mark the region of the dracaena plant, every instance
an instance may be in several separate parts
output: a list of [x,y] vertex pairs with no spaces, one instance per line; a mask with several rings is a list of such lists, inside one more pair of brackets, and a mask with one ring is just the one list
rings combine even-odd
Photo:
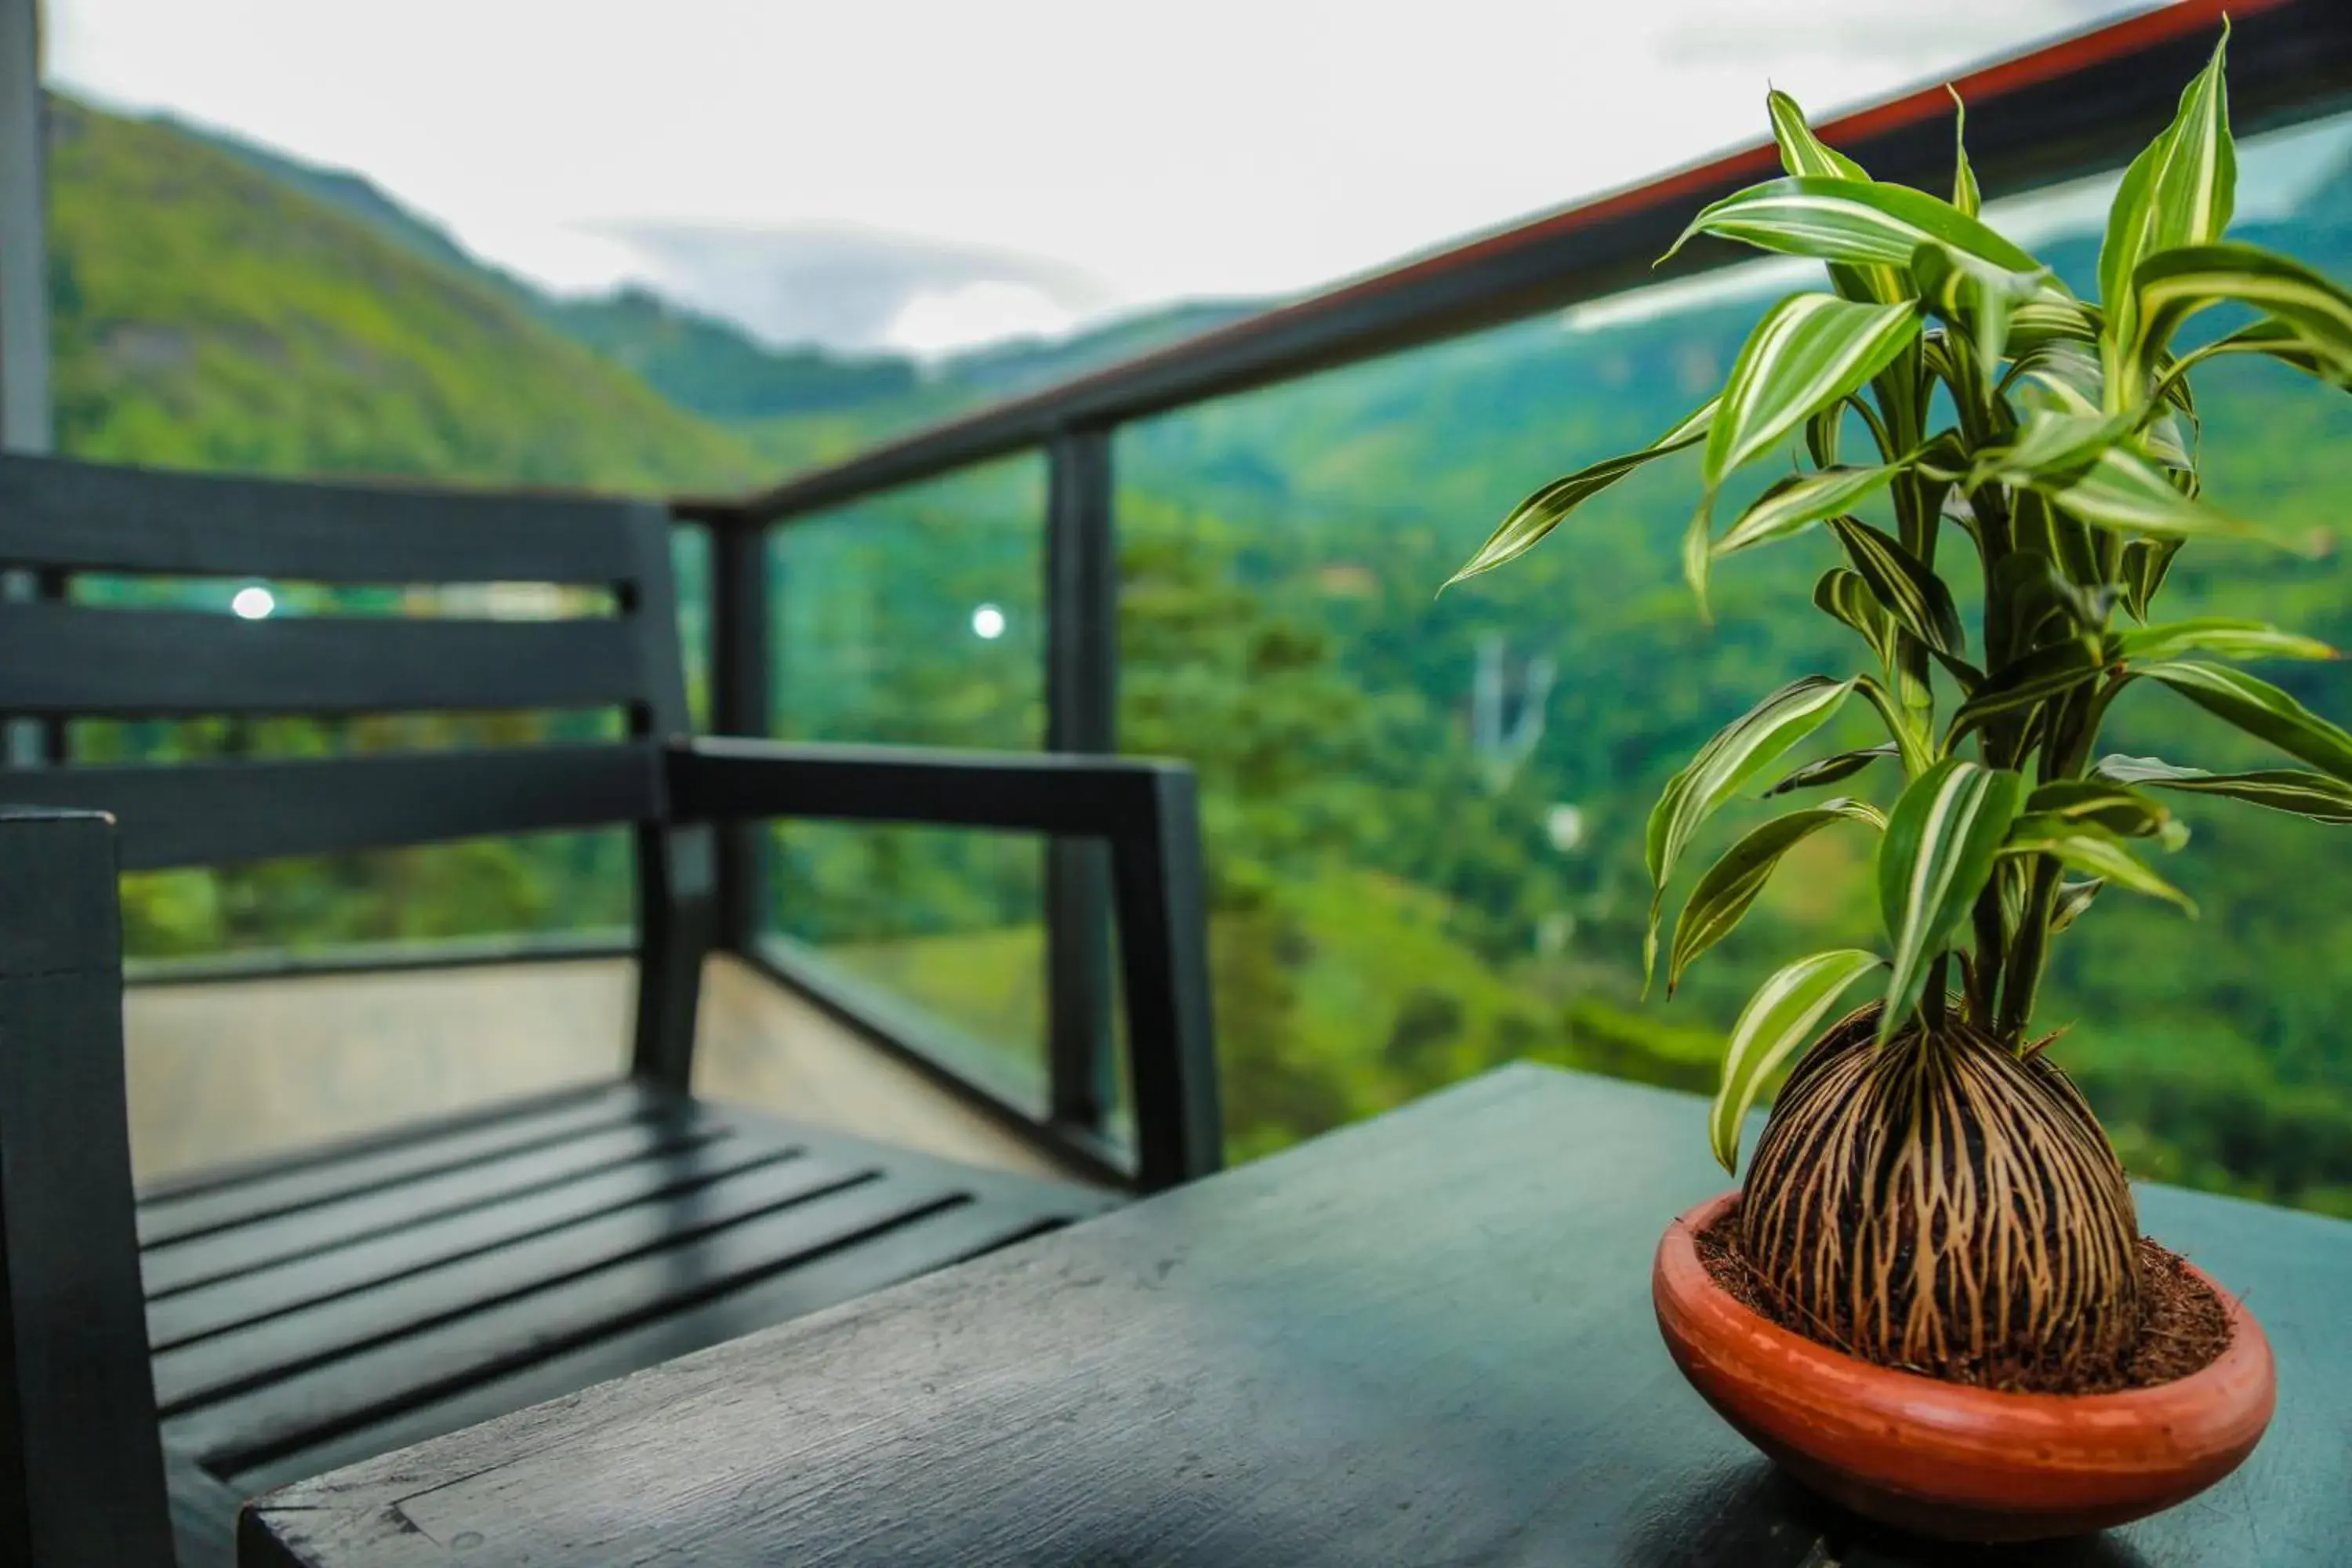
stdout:
[[[2252,620],[2158,618],[2157,600],[2179,550],[2206,539],[2284,540],[2200,495],[2193,372],[2216,356],[2255,354],[2352,389],[2352,293],[2294,260],[2226,238],[2235,175],[2221,47],[2165,130],[2128,168],[2109,214],[2094,301],[1985,223],[1963,144],[1950,197],[1882,182],[1818,139],[1786,95],[1767,100],[1786,175],[1706,206],[1686,231],[1827,262],[1829,290],[1795,293],[1764,313],[1716,397],[1644,450],[1591,466],[1541,489],[1513,511],[1459,575],[1486,572],[1533,547],[1582,502],[1648,461],[1696,447],[1704,493],[1683,539],[1683,565],[1704,606],[1707,577],[1730,557],[1824,529],[1843,557],[1814,587],[1813,605],[1860,637],[1863,670],[1796,679],[1729,723],[1668,784],[1647,823],[1646,860],[1654,889],[1644,969],[1656,967],[1666,889],[1711,816],[1743,794],[1799,797],[1851,781],[1880,784],[1884,807],[1851,795],[1795,809],[1746,833],[1698,877],[1664,946],[1668,987],[1741,920],[1784,855],[1816,832],[1871,835],[1886,946],[1801,957],[1766,979],[1733,1027],[1710,1124],[1716,1155],[1736,1170],[1742,1123],[1770,1074],[1811,1040],[1778,1098],[1746,1183],[1736,1234],[1748,1265],[1785,1320],[1870,1359],[2005,1386],[2080,1388],[2122,1376],[2139,1328],[2136,1221],[2127,1184],[2102,1130],[2032,1030],[2049,947],[2106,888],[2187,903],[2146,856],[2185,837],[2162,797],[2185,791],[2334,823],[2352,822],[2352,737],[2233,661],[2335,657],[2315,640]],[[2099,755],[2100,724],[2117,694],[2138,681],[2162,687],[2308,766],[2219,773],[2155,759]],[[1791,752],[1858,698],[1885,731],[1884,742],[1790,765]],[[1743,465],[1799,448],[1809,458],[1722,522],[1715,498]],[[2182,328],[2217,305],[2252,320],[2189,347]],[[1981,591],[1981,625],[1966,627],[1951,584],[1965,578]],[[1866,1005],[1823,1031],[1833,1007],[1867,981]]]

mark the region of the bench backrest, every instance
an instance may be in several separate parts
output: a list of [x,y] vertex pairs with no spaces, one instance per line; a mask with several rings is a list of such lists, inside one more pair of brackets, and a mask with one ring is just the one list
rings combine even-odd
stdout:
[[[95,808],[116,816],[125,869],[206,865],[562,828],[637,826],[639,916],[647,958],[685,989],[648,973],[639,990],[637,1068],[683,1082],[690,1046],[694,952],[670,952],[708,901],[708,847],[666,829],[661,745],[688,731],[665,507],[628,500],[199,476],[31,457],[0,456],[0,569],[29,570],[47,592],[0,605],[0,715],[39,720],[306,716],[531,710],[622,710],[625,733],[617,739],[446,750],[90,764],[61,753],[41,767],[0,773],[0,798],[15,804]],[[75,603],[67,590],[74,574],[348,585],[557,584],[609,590],[614,614],[555,620],[226,614]]]

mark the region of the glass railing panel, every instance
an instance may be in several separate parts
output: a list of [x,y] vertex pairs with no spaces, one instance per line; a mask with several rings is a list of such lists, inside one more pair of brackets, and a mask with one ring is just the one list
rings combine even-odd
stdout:
[[[790,740],[1035,751],[1044,742],[1044,461],[1032,454],[777,527],[771,546],[775,733]],[[767,868],[769,931],[864,991],[916,1010],[936,1047],[1029,1101],[1043,1101],[1045,1028],[1044,839],[1033,835],[794,822],[773,828]]]

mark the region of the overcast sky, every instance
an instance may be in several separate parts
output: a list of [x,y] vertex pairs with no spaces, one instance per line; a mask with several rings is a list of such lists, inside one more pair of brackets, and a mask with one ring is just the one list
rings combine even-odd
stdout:
[[372,178],[487,257],[558,289],[583,289],[676,269],[661,244],[717,227],[922,243],[960,262],[906,297],[877,333],[919,349],[1176,298],[1279,292],[1308,287],[1759,135],[1768,78],[1825,111],[2111,16],[2148,7],[2133,0],[48,0],[52,79],[120,106],[168,110]]

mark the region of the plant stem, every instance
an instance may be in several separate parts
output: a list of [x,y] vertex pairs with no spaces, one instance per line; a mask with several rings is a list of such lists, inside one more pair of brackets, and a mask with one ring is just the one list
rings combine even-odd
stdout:
[[2060,867],[2054,857],[2034,856],[2034,869],[2022,920],[2009,956],[1996,1035],[2014,1048],[2021,1046],[2031,1020],[2043,971],[2060,879]]
[[1996,1002],[2007,956],[2003,937],[2000,892],[2001,878],[1998,873],[1976,900],[1971,913],[1976,945],[1968,1005],[1969,1017],[1989,1030],[1994,1027]]
[[1939,1034],[1946,1028],[1948,1015],[1948,975],[1951,954],[1948,949],[1937,956],[1930,968],[1921,1007],[1923,1022],[1930,1035]]

